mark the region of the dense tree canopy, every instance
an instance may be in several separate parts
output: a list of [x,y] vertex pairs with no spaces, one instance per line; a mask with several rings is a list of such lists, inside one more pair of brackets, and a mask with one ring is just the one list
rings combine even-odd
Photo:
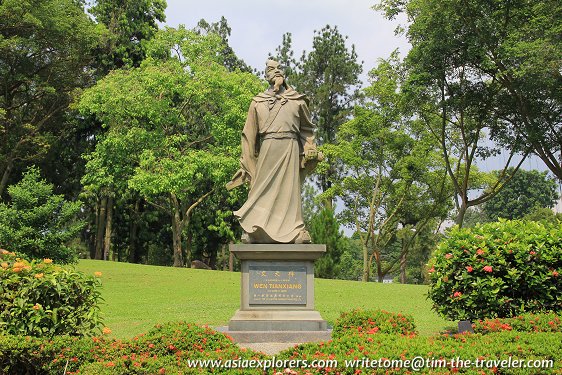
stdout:
[[499,218],[510,219],[519,219],[523,217],[538,208],[551,208],[559,197],[556,181],[548,176],[546,172],[519,170],[504,188],[492,198],[483,204],[483,210],[488,220],[495,221]]
[[65,131],[64,113],[74,96],[76,89],[87,85],[92,77],[88,67],[92,60],[92,51],[99,41],[100,31],[84,12],[79,3],[72,0],[26,0],[20,1],[8,0],[0,2],[0,197],[3,193],[14,170],[22,171],[28,166],[41,161],[52,146],[58,142]]

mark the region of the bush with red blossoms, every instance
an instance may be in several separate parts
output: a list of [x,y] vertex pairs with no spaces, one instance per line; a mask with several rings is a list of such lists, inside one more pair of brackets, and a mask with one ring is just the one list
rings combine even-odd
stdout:
[[429,264],[430,284],[429,298],[433,301],[433,308],[441,315],[452,320],[469,320],[473,321],[481,319],[514,317],[524,313],[553,312],[562,312],[562,299],[559,294],[562,287],[562,225],[524,221],[500,221],[469,228],[453,228],[435,251]]
[[501,318],[479,320],[473,323],[474,332],[484,334],[504,331],[527,332],[562,332],[562,315],[554,313],[543,313],[541,314],[525,314],[511,318]]
[[416,328],[412,316],[399,313],[393,313],[382,310],[368,310],[356,309],[351,311],[342,313],[335,323],[333,328],[332,337],[337,338],[349,335],[393,334],[406,335],[416,335]]

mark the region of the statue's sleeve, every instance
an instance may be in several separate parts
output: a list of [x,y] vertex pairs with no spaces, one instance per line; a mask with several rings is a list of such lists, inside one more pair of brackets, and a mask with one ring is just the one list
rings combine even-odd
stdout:
[[250,178],[251,185],[255,179],[257,160],[259,150],[258,145],[259,140],[258,135],[259,123],[258,125],[256,110],[256,102],[252,100],[248,113],[245,125],[243,129],[241,143],[242,152],[240,161],[241,169],[245,171]]
[[314,133],[315,125],[311,122],[310,117],[310,112],[308,107],[304,99],[302,103],[299,107],[300,113],[300,135],[301,143],[303,147],[303,151],[305,154],[308,150],[312,150],[316,149]]

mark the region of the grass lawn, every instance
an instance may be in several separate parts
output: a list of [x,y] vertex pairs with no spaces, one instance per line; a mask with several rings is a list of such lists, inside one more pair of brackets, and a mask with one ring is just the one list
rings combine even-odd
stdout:
[[[112,329],[112,336],[119,338],[128,338],[147,331],[156,324],[172,321],[186,321],[213,326],[226,325],[240,304],[240,273],[140,265],[135,264],[86,260],[81,260],[76,269],[88,274],[98,271],[102,272],[102,295],[105,300],[102,310],[106,325]],[[427,286],[393,284],[365,283],[350,281],[316,279],[315,288],[316,297],[315,307],[329,323],[333,323],[340,313],[357,307],[366,308],[378,308],[393,312],[401,312],[413,315],[420,334],[428,336],[454,324],[442,319],[431,310],[430,303],[425,297]]]

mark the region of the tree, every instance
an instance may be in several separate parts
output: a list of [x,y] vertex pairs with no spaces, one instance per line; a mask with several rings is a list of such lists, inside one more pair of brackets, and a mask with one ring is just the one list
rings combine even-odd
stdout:
[[[548,177],[547,172],[519,170],[510,181],[499,193],[489,200],[483,206],[483,210],[490,221],[495,221],[499,218],[510,219],[517,219],[522,218],[530,212],[538,208],[552,208],[558,199],[557,184],[555,180]],[[496,175],[500,171],[495,171]]]
[[92,50],[97,45],[100,34],[99,30],[84,12],[78,1],[71,0],[25,0],[21,1],[2,1],[0,5],[0,197],[8,184],[13,172],[23,170],[27,166],[41,161],[52,146],[57,143],[65,132],[65,122],[63,116],[74,96],[75,89],[86,86],[91,79],[91,73],[87,68],[92,59]]
[[[408,113],[403,96],[399,90],[403,74],[396,55],[389,60],[383,61],[370,73],[372,84],[364,91],[368,100],[363,105],[355,107],[354,118],[341,126],[338,135],[338,142],[334,145],[326,145],[324,149],[329,161],[336,160],[345,166],[346,173],[325,193],[342,198],[345,205],[342,215],[345,223],[354,227],[360,239],[363,252],[363,281],[369,281],[371,266],[375,262],[378,280],[382,282],[385,275],[396,269],[423,228],[434,219],[445,218],[448,208],[447,202],[449,198],[443,165],[435,150],[436,144]],[[396,250],[396,241],[399,228],[409,227],[411,234],[403,241],[400,249]]]
[[205,19],[201,19],[194,30],[203,35],[211,33],[217,34],[222,39],[223,45],[222,49],[220,52],[222,56],[223,64],[229,71],[239,70],[243,72],[252,72],[252,68],[247,65],[243,60],[238,58],[230,45],[229,46],[228,39],[231,34],[231,29],[226,18],[223,15],[220,20],[221,21],[209,23]]
[[104,36],[103,44],[96,54],[99,67],[103,76],[112,70],[127,67],[138,67],[146,55],[144,43],[152,38],[159,28],[157,22],[164,22],[165,16],[166,0],[95,0],[94,4],[89,10],[98,23],[104,24],[108,31]]
[[67,202],[62,195],[53,195],[53,186],[41,179],[37,168],[32,167],[25,172],[21,181],[8,187],[10,204],[0,203],[0,247],[5,247],[28,259],[38,259],[49,258],[58,263],[66,263],[75,262],[77,255],[74,250],[67,246],[69,241],[76,238],[84,223],[75,219],[81,208],[81,202]]
[[326,244],[326,254],[321,258],[315,262],[315,276],[321,278],[328,278],[332,279],[337,278],[341,267],[340,260],[343,250],[343,234],[340,229],[340,224],[335,215],[332,209],[325,207],[321,207],[312,218],[309,227],[308,227],[313,243],[322,244]]
[[460,2],[449,0],[444,1],[436,0],[410,1],[383,0],[378,7],[391,18],[404,11],[411,22],[406,33],[413,47],[410,53],[420,75],[432,76],[448,83],[456,81],[452,75],[453,69],[464,72],[464,80],[471,83],[465,88],[487,88],[489,94],[486,102],[491,110],[490,115],[489,134],[499,145],[524,155],[531,150],[542,159],[557,178],[562,178],[562,155],[561,98],[559,89],[562,82],[560,59],[562,25],[559,21],[562,7],[559,2],[552,0],[531,1],[525,0],[492,2],[479,0]]
[[[288,72],[292,74],[289,81],[297,90],[309,96],[310,102],[311,119],[317,126],[316,136],[319,145],[335,143],[336,134],[341,124],[348,120],[354,101],[358,98],[360,82],[359,77],[362,71],[362,64],[358,63],[354,45],[349,49],[346,44],[347,37],[342,36],[337,27],[327,25],[321,30],[314,33],[312,50],[308,52],[304,51],[298,63],[294,60],[291,44],[291,34],[283,34],[283,44],[277,48],[277,59],[289,67]],[[322,191],[326,191],[331,185],[337,174],[341,172],[341,167],[333,162],[324,173],[318,175],[319,185]],[[326,203],[328,208],[332,208],[332,203],[329,199]]]
[[[111,73],[94,87],[85,92],[81,102],[81,109],[86,113],[93,113],[110,128],[109,133],[117,138],[134,137],[140,141],[146,140],[135,155],[123,154],[124,160],[117,164],[118,168],[127,168],[127,186],[145,198],[148,203],[170,216],[173,242],[174,266],[185,266],[185,257],[190,251],[184,247],[184,233],[190,225],[194,210],[230,178],[237,166],[240,128],[243,122],[250,99],[262,86],[255,76],[248,73],[230,72],[225,68],[219,52],[223,46],[220,38],[216,34],[201,35],[181,27],[177,30],[169,28],[158,33],[147,46],[148,59],[138,68]],[[106,188],[119,177],[107,172],[106,182],[99,184],[98,189]]]

